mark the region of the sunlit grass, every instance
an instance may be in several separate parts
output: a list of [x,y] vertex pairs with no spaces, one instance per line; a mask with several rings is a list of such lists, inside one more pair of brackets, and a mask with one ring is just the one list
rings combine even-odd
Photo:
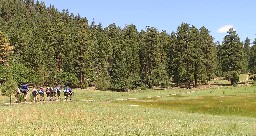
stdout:
[[167,109],[171,110],[184,111],[192,113],[204,113],[216,115],[234,115],[241,116],[256,117],[256,95],[252,96],[234,96],[212,97],[208,96],[206,97],[202,97],[194,99],[186,99],[172,100],[164,101],[153,99],[145,101],[143,100],[145,99],[133,101],[125,101],[122,103],[134,104],[152,108],[160,108]]
[[[83,90],[75,90],[75,96],[73,100],[67,102],[61,101],[55,102],[14,104],[13,106],[0,106],[0,129],[1,127],[0,135],[89,135],[179,135],[256,135],[256,120],[254,107],[255,91],[256,87],[219,87],[221,88],[202,89],[193,89],[189,90],[183,89],[157,90],[135,91],[122,93],[118,92]],[[0,97],[1,101],[8,101],[8,97]]]
[[240,74],[239,79],[239,80],[244,82],[248,80],[249,80],[249,78],[248,74]]

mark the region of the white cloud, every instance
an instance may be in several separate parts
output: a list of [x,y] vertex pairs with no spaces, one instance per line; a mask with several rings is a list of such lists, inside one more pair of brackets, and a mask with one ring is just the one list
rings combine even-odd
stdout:
[[[232,25],[226,25],[224,26],[220,28],[219,28],[217,32],[220,33],[226,33],[230,28],[234,28],[235,27]],[[234,29],[234,30],[235,30],[236,29]]]

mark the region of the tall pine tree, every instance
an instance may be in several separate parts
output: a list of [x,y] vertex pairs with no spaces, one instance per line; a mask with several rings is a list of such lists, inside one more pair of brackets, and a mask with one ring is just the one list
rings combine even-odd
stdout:
[[224,38],[224,39],[220,48],[220,56],[222,69],[224,76],[225,76],[230,80],[232,85],[236,85],[239,81],[239,74],[241,73],[243,66],[244,53],[243,46],[241,42],[239,37],[232,27],[227,33],[228,33]]

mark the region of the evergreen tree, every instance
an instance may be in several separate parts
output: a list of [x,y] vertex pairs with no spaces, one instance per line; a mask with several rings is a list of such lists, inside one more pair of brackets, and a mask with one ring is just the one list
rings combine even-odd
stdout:
[[162,74],[166,73],[165,66],[162,66],[165,64],[162,64],[161,59],[162,55],[165,56],[167,56],[162,53],[166,53],[161,48],[160,39],[160,35],[156,28],[152,27],[147,27],[147,31],[146,32],[142,31],[141,34],[142,42],[141,40],[140,51],[140,55],[141,75],[141,79],[144,85],[145,85],[150,88],[153,88],[153,86],[158,86],[165,82],[166,78],[161,77],[161,73]]
[[125,27],[122,31],[118,33],[118,31],[116,32],[117,36],[115,36],[119,39],[114,39],[115,43],[119,46],[114,46],[113,51],[113,62],[112,67],[110,72],[111,74],[111,80],[112,88],[118,90],[127,91],[128,89],[132,89],[137,87],[139,83],[140,78],[139,75],[139,68],[140,70],[139,61],[139,53],[138,55],[139,49],[139,44],[138,33],[136,28],[134,25],[130,25]]
[[245,41],[243,46],[244,52],[244,61],[242,73],[248,73],[248,71],[249,67],[248,69],[249,64],[250,52],[250,39],[247,37]]
[[139,34],[135,25],[127,25],[122,31],[123,40],[123,44],[125,48],[125,56],[122,57],[125,57],[125,62],[127,69],[127,74],[126,72],[127,79],[126,79],[128,84],[127,84],[129,89],[133,89],[139,87],[141,83],[140,80],[140,67],[139,52],[140,48],[139,43]]
[[124,44],[122,42],[122,33],[121,29],[114,24],[110,24],[106,29],[107,36],[108,40],[107,47],[112,50],[109,52],[111,56],[108,57],[109,67],[109,72],[111,79],[111,88],[115,90],[121,90],[123,91],[128,89],[128,79],[127,81],[128,75],[128,68],[126,62],[126,48]]
[[112,56],[108,53],[110,53],[111,48],[108,48],[107,43],[108,42],[106,38],[107,38],[106,32],[103,29],[101,24],[98,25],[92,24],[90,27],[92,34],[93,44],[92,42],[94,49],[93,47],[94,56],[93,54],[94,60],[94,62],[93,67],[94,65],[95,85],[96,89],[102,90],[106,90],[110,88],[111,87],[111,83],[110,79],[109,70],[110,66],[108,61],[107,60]]
[[170,79],[168,73],[168,50],[171,40],[170,41],[170,36],[166,31],[162,31],[160,34],[160,44],[159,46],[160,50],[159,63],[158,70],[159,68],[158,77],[159,75],[158,80],[159,80],[158,82],[161,87],[166,87],[168,86],[170,81],[168,80]]
[[77,22],[74,32],[78,32],[73,35],[75,35],[73,39],[74,41],[75,52],[74,57],[76,58],[75,61],[74,67],[78,77],[79,77],[80,81],[80,87],[82,88],[86,88],[89,84],[90,77],[91,73],[90,68],[91,70],[93,58],[91,57],[92,51],[90,36],[90,33],[87,19],[83,18],[80,18],[80,16],[77,16],[76,19]]
[[201,65],[201,78],[200,76],[201,81],[206,83],[212,79],[214,78],[217,68],[217,48],[213,41],[215,39],[208,33],[210,33],[209,30],[204,27],[202,27],[198,30],[200,30],[199,41],[199,47],[201,50],[202,51],[200,55],[201,55],[201,58],[198,58],[202,60]]
[[217,54],[217,59],[216,57],[217,62],[216,60],[217,65],[215,74],[217,75],[215,76],[222,77],[224,75],[222,70],[221,59],[221,45],[219,41],[218,41],[214,44],[216,44]]
[[[173,43],[172,44],[171,56],[170,57],[172,58],[171,62],[171,66],[173,78],[173,82],[180,86],[181,85],[185,84],[187,88],[190,88],[190,84],[195,79],[193,78],[194,74],[193,72],[194,68],[193,64],[194,64],[192,54],[191,54],[193,46],[192,42],[190,40],[191,36],[190,38],[191,29],[189,25],[190,24],[182,23],[181,26],[179,26],[175,35],[175,42]],[[197,31],[195,34],[197,35]],[[195,40],[192,41],[195,42]]]
[[[9,68],[14,76],[15,82],[29,82],[39,84],[52,84],[53,82],[70,83],[76,86],[85,87],[89,85],[95,85],[97,89],[105,90],[110,88],[120,90],[134,89],[140,86],[151,88],[155,86],[160,86],[165,87],[171,78],[178,85],[185,85],[189,88],[193,85],[195,86],[206,83],[214,77],[216,72],[219,76],[223,73],[232,80],[232,84],[236,82],[237,75],[242,72],[247,73],[247,60],[249,59],[248,69],[255,74],[254,65],[254,47],[250,49],[250,42],[247,37],[243,49],[239,38],[234,30],[230,30],[228,34],[221,45],[214,45],[213,38],[205,27],[197,28],[184,23],[180,25],[175,33],[168,34],[164,31],[160,32],[154,27],[148,27],[139,33],[134,25],[128,25],[122,29],[115,24],[111,24],[104,29],[101,24],[97,25],[93,22],[89,27],[87,19],[71,13],[67,10],[58,11],[52,4],[48,7],[42,2],[31,0],[0,0],[0,30],[4,33],[0,33],[0,63],[3,65],[10,58]],[[4,71],[0,76],[6,78]],[[216,49],[219,55],[216,58]]]
[[251,74],[255,74],[256,72],[256,39],[255,39],[251,48],[250,49],[250,53],[248,54],[250,54],[248,67],[249,71]]
[[224,38],[223,42],[220,48],[220,55],[221,59],[222,71],[223,71],[225,76],[230,80],[232,85],[236,85],[237,84],[239,80],[239,76],[238,75],[240,74],[243,67],[243,63],[244,55],[243,47],[239,37],[236,32],[232,28],[226,33],[228,33]]
[[10,77],[8,77],[6,82],[0,87],[1,93],[2,94],[6,96],[9,96],[10,101],[10,105],[11,105],[12,99],[12,95],[14,95],[18,88],[18,86],[16,82]]
[[174,84],[175,82],[178,86],[185,85],[188,89],[192,85],[197,86],[208,81],[213,78],[215,72],[216,62],[216,48],[213,43],[213,39],[210,35],[208,30],[204,26],[198,30],[195,26],[190,27],[189,24],[183,23],[178,28],[176,33],[172,33],[171,36],[170,46],[169,46],[167,51],[168,57],[168,71],[171,73]]

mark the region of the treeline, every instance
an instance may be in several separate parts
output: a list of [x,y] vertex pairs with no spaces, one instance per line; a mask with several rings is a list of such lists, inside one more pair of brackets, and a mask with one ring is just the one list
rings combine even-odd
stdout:
[[212,79],[217,76],[225,76],[234,84],[238,83],[240,73],[256,72],[255,66],[256,62],[256,45],[250,48],[250,41],[248,38],[243,44],[233,28],[229,30],[222,43],[214,43],[214,39],[207,28],[203,27],[199,28],[183,23],[178,27],[176,31],[169,34],[164,31],[159,31],[153,27],[148,27],[144,30],[138,31],[135,25],[128,25],[123,28],[118,27],[116,24],[111,24],[107,27],[103,28],[101,24],[96,24],[93,22],[89,25],[87,19],[71,13],[67,10],[59,11],[53,6],[48,7],[42,2],[31,0],[0,0],[0,51],[1,62],[0,73],[2,83],[6,81],[9,75],[18,83],[34,83],[40,85],[57,83],[68,83],[76,87],[83,87],[94,86],[98,89],[103,90],[111,89],[125,91],[129,89],[141,88],[166,87],[173,83],[178,86],[195,87],[201,84],[206,84]]

